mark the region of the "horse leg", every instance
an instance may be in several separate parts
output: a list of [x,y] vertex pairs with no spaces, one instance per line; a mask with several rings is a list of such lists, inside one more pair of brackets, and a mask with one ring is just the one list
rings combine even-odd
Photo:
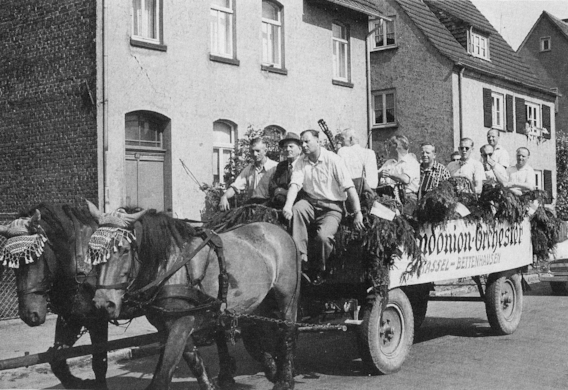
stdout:
[[[56,322],[55,339],[53,348],[57,350],[71,347],[74,345],[81,330],[82,326],[75,321],[66,319],[59,315]],[[83,386],[83,380],[72,375],[68,365],[66,359],[61,359],[50,362],[50,366],[53,373],[60,381],[65,388],[73,389],[82,388]]]
[[[107,389],[106,376],[108,366],[107,351],[101,351],[103,352],[94,353],[92,357],[92,368],[95,375],[94,389]],[[95,320],[93,324],[88,326],[92,344],[108,343],[108,324],[106,320]]]
[[218,384],[222,387],[235,383],[234,377],[233,377],[236,370],[236,362],[234,358],[230,355],[227,343],[225,331],[222,327],[218,327],[215,333],[215,339],[217,347],[219,358],[219,363],[220,369],[218,377]]
[[201,390],[218,390],[218,388],[211,379],[207,369],[206,368],[204,362],[198,350],[195,346],[192,351],[190,346],[188,342],[183,353],[183,357],[193,374],[196,378]]
[[168,330],[167,341],[161,356],[152,381],[146,390],[167,390],[177,366],[187,345],[188,339],[193,329],[195,321],[193,317],[187,316],[168,321]]
[[287,325],[280,332],[280,336],[278,352],[277,367],[278,365],[277,381],[272,390],[293,390],[295,385],[294,378],[293,360],[295,351],[296,333],[295,327]]

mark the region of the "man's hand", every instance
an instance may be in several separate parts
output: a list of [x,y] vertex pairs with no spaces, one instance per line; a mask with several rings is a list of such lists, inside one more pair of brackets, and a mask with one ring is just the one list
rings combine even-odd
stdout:
[[357,211],[354,215],[353,226],[356,230],[360,230],[364,229],[363,218],[362,213],[361,211]]
[[287,220],[291,220],[293,214],[292,213],[292,207],[285,205],[282,211],[284,216]]
[[219,207],[221,211],[225,211],[230,209],[230,206],[227,197],[224,195],[223,195],[220,200]]

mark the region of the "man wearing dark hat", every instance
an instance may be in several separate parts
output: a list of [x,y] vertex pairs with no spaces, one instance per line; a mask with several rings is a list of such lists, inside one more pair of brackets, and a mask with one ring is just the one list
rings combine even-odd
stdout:
[[286,159],[278,164],[269,184],[269,193],[271,200],[271,206],[280,209],[284,206],[293,169],[296,162],[301,153],[301,139],[296,133],[290,132],[279,142],[279,146]]

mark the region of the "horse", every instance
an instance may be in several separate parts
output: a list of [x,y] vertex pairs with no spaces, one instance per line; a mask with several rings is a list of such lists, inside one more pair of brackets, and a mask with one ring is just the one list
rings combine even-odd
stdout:
[[[41,325],[45,322],[48,306],[57,315],[54,346],[55,350],[72,347],[80,336],[83,326],[88,330],[93,344],[108,342],[108,322],[106,316],[101,315],[92,302],[96,285],[96,275],[93,267],[85,263],[90,235],[97,229],[98,224],[86,208],[80,208],[67,205],[57,205],[42,203],[21,215],[19,219],[12,222],[11,227],[20,227],[16,237],[10,238],[2,248],[6,247],[12,241],[22,241],[13,243],[15,247],[22,246],[26,236],[33,237],[46,243],[32,248],[33,255],[27,255],[25,262],[20,253],[15,253],[11,262],[5,259],[4,263],[14,268],[18,298],[19,316],[28,325],[32,327]],[[51,370],[65,388],[89,388],[106,389],[107,352],[93,353],[92,366],[95,376],[95,380],[83,380],[72,375],[66,360],[62,359],[50,362]],[[6,225],[0,230],[0,234],[10,235],[10,228]],[[4,250],[4,257],[9,256]]]
[[110,318],[117,318],[126,305],[144,305],[147,319],[161,332],[165,346],[159,358],[153,378],[147,389],[168,389],[176,366],[183,355],[197,379],[201,389],[217,389],[217,385],[211,380],[201,357],[190,336],[196,331],[210,330],[214,335],[219,355],[220,367],[218,381],[221,386],[234,383],[232,359],[227,348],[225,329],[218,324],[224,317],[219,308],[220,303],[227,306],[224,312],[238,315],[263,314],[263,309],[268,308],[272,315],[274,306],[280,326],[276,351],[262,351],[265,358],[265,371],[269,380],[275,383],[274,390],[294,389],[293,366],[296,332],[295,324],[300,288],[301,267],[299,254],[291,236],[281,227],[266,223],[251,223],[220,234],[205,230],[200,234],[184,221],[151,210],[134,223],[135,241],[109,242],[107,254],[99,254],[98,285],[94,300],[97,307],[106,310]]

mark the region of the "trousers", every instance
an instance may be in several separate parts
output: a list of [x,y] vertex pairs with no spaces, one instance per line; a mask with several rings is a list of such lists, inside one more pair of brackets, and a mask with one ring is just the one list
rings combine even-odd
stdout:
[[308,250],[309,231],[312,226],[316,227],[315,246],[315,265],[319,270],[324,271],[326,266],[326,262],[333,250],[334,246],[334,236],[337,231],[341,221],[343,213],[341,202],[333,202],[302,199],[293,206],[292,212],[293,216],[292,221],[292,235],[303,260],[307,260]]

